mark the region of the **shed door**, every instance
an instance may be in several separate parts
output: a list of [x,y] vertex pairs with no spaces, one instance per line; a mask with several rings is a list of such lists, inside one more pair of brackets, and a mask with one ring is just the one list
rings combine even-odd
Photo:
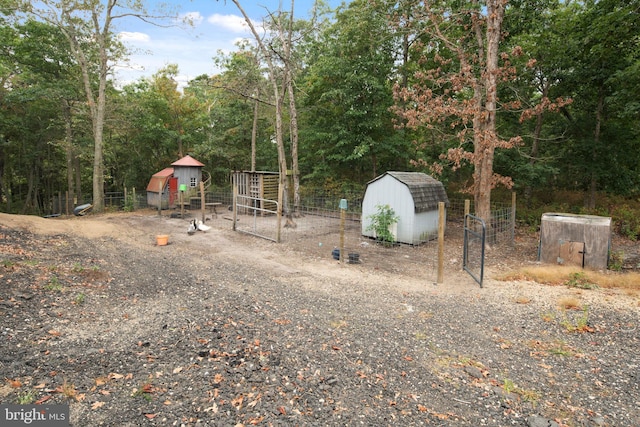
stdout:
[[170,207],[174,207],[177,195],[178,195],[178,178],[176,177],[170,177],[169,180],[169,184],[168,188],[169,194],[169,205]]
[[562,241],[561,239],[559,247],[558,264],[570,266],[575,266],[584,267],[584,262],[585,242]]

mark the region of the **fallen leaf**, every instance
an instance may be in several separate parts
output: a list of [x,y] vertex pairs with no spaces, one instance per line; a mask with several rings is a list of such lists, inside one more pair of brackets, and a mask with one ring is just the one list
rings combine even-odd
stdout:
[[125,376],[124,375],[116,373],[110,373],[109,376],[110,379],[121,379]]
[[173,373],[175,374],[180,373],[183,369],[183,367],[176,367],[175,369],[174,367]]
[[237,409],[235,410],[239,410],[241,409],[244,398],[244,396],[242,395],[240,395],[234,399],[231,400],[232,405]]
[[158,415],[156,414],[145,414],[145,417],[149,419],[152,419],[156,417]]
[[14,380],[9,380],[9,384],[14,388],[18,388],[22,386],[22,382],[16,379]]
[[101,407],[104,406],[105,402],[97,401],[92,403],[91,408],[92,410],[96,410]]
[[53,397],[50,395],[46,395],[48,396],[45,396],[35,402],[34,403],[39,405],[47,401]]
[[204,409],[205,412],[211,412],[215,414],[218,412],[218,407],[216,403],[214,402],[212,406]]
[[61,333],[59,331],[53,330],[49,330],[48,333],[53,336],[61,336]]
[[413,361],[413,358],[410,356],[404,356],[403,358],[407,361]]

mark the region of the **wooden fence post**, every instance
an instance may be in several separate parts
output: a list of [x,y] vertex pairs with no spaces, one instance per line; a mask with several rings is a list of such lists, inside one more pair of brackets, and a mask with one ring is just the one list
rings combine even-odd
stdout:
[[159,185],[158,194],[158,215],[161,216],[162,201],[163,189],[163,182],[164,181],[160,180],[159,181],[158,187]]
[[438,225],[438,259],[437,284],[443,284],[444,268],[444,241],[445,219],[445,202],[439,202],[438,205],[439,216]]
[[201,202],[201,211],[202,221],[204,224],[205,220],[205,201],[204,182],[202,181],[200,181],[199,186],[200,184]]

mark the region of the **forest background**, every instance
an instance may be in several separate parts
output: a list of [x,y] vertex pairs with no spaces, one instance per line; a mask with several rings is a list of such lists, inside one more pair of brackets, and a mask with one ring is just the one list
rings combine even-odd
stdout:
[[[637,0],[562,1],[558,0],[420,1],[354,0],[334,10],[318,2],[308,20],[281,9],[267,12],[253,39],[240,42],[235,52],[211,58],[221,73],[196,77],[183,87],[177,84],[178,66],[172,63],[152,76],[121,87],[110,77],[115,66],[131,53],[112,30],[111,21],[126,14],[163,25],[176,16],[169,10],[147,11],[143,3],[106,0],[24,2],[17,0],[1,0],[0,12],[0,210],[8,213],[45,214],[58,193],[67,191],[79,201],[97,202],[102,211],[104,193],[129,188],[144,189],[151,176],[188,153],[206,165],[217,189],[228,189],[232,170],[291,171],[296,195],[320,193],[338,199],[347,194],[361,194],[367,182],[388,170],[425,171],[444,182],[450,194],[477,191],[478,118],[484,118],[484,109],[495,117],[489,188],[505,188],[519,193],[518,220],[535,226],[545,210],[613,216],[618,232],[635,240],[640,234],[640,5]],[[497,37],[497,68],[487,69],[492,27]],[[495,91],[495,99],[477,99],[478,88]],[[499,26],[491,27],[492,19],[500,15]],[[494,201],[504,194],[495,190]]]

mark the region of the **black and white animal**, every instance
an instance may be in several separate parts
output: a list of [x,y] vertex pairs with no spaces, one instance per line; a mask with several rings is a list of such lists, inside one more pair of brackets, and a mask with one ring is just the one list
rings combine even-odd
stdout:
[[189,222],[189,226],[187,232],[190,235],[194,235],[197,230],[198,229],[195,218],[193,220]]

